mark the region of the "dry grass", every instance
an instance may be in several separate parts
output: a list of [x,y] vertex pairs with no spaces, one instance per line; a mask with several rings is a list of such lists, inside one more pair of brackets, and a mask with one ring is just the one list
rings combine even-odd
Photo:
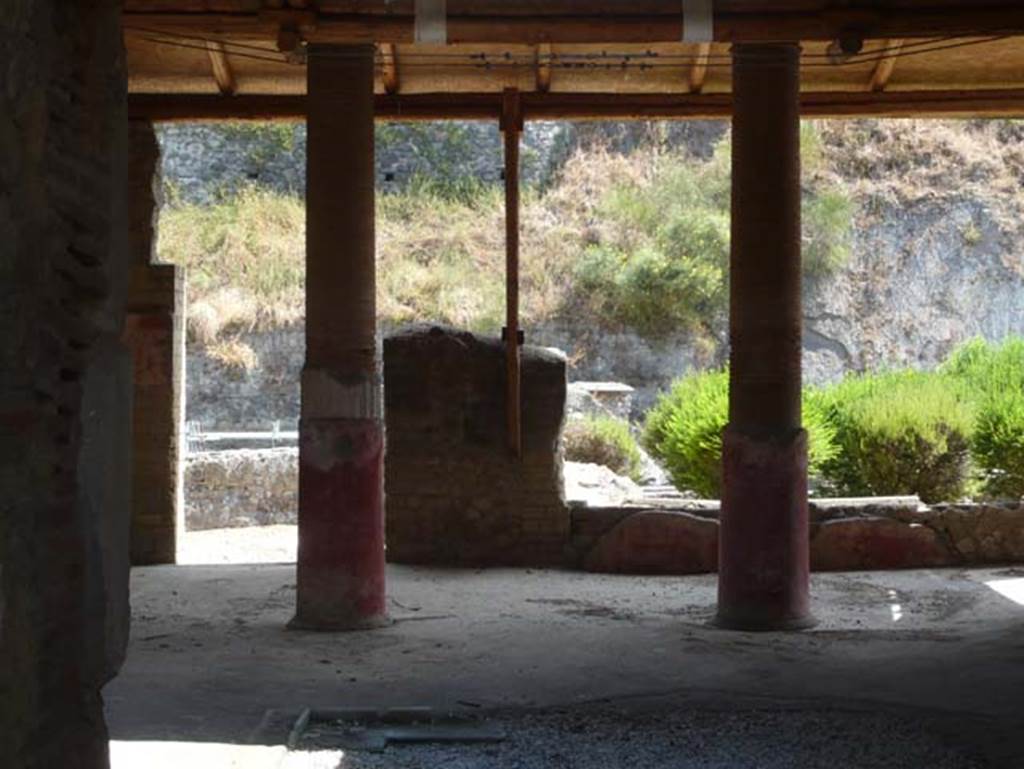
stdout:
[[232,370],[239,372],[246,372],[255,370],[259,365],[259,356],[250,345],[237,338],[230,338],[213,341],[207,345],[206,349],[208,356]]

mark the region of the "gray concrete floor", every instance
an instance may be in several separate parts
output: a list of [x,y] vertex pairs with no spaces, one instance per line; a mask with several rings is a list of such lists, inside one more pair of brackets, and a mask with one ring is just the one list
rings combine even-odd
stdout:
[[[305,707],[396,706],[421,705],[497,718],[519,737],[500,749],[463,748],[459,755],[423,748],[352,757],[343,766],[589,766],[582,744],[598,749],[613,724],[634,723],[615,760],[607,756],[595,765],[680,766],[832,766],[845,755],[860,756],[863,766],[1024,766],[1024,569],[952,570],[814,575],[815,630],[796,634],[744,634],[710,628],[715,598],[715,577],[646,578],[535,570],[449,570],[389,567],[392,626],[372,633],[320,634],[285,630],[294,603],[294,566],[263,564],[137,568],[133,573],[133,630],[127,665],[105,691],[112,739],[140,747],[139,741],[242,744],[250,740],[268,709],[295,715]],[[841,744],[816,744],[811,754],[788,753],[780,746],[806,742],[820,732],[841,736]],[[684,734],[681,752],[658,758],[629,745],[643,734],[647,748],[663,748]],[[885,764],[855,748],[879,741],[896,746]],[[259,735],[264,742],[282,742],[287,733],[267,727]],[[552,753],[543,748],[545,738],[563,746]],[[933,751],[949,749],[950,763]],[[175,765],[207,766],[183,759]]]

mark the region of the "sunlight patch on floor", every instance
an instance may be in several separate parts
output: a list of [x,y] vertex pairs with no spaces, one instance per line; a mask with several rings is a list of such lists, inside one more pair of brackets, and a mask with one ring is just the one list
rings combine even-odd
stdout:
[[131,741],[111,740],[110,745],[111,769],[335,769],[341,765],[344,754],[339,751],[289,752],[284,746],[257,746],[202,742],[166,741]]
[[1004,597],[1020,605],[1024,606],[1024,578],[1015,578],[1013,579],[1005,579],[995,580],[984,582],[987,586]]

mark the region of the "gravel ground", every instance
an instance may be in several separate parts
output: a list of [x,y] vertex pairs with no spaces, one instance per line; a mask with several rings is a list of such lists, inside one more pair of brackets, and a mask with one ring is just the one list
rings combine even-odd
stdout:
[[[822,712],[760,710],[739,712],[601,713],[568,711],[495,721],[505,729],[509,739],[500,744],[452,746],[434,745],[389,746],[384,752],[347,752],[338,769],[567,769],[599,767],[658,769],[818,769],[854,768],[861,769],[979,769],[987,764],[969,754],[965,748],[954,746],[927,724],[890,715],[827,711]],[[322,739],[316,747],[330,747]]]

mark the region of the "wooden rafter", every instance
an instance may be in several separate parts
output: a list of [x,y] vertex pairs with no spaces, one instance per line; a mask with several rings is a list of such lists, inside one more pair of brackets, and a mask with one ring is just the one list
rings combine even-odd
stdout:
[[381,58],[382,78],[384,87],[387,94],[393,95],[399,92],[401,83],[400,79],[397,49],[395,45],[390,43],[384,43],[379,46]]
[[700,43],[696,52],[693,65],[690,72],[689,89],[691,93],[701,93],[704,87],[706,78],[711,50],[711,43]]
[[234,95],[237,89],[235,76],[225,50],[224,44],[218,41],[208,40],[206,45],[211,65],[212,74],[221,93],[225,95]]
[[883,46],[887,55],[878,62],[873,72],[869,87],[871,91],[880,92],[886,89],[895,68],[897,59],[904,45],[904,39],[888,39]]
[[536,91],[543,93],[550,91],[551,83],[551,68],[552,46],[548,43],[542,43],[536,47]]

